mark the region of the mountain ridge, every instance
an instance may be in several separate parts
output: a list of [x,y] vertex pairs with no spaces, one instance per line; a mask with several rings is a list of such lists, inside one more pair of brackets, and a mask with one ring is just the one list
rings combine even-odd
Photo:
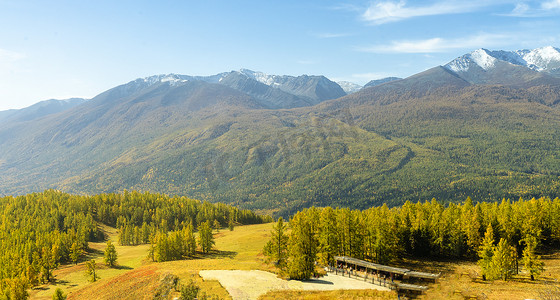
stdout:
[[[204,77],[170,74],[137,79],[104,92],[90,100],[60,113],[31,121],[0,127],[0,194],[24,193],[50,188],[86,194],[132,189],[192,197],[203,200],[220,201],[279,215],[285,215],[303,207],[328,205],[363,208],[384,203],[394,205],[436,197],[444,202],[464,200],[468,195],[478,200],[560,195],[557,180],[560,158],[556,150],[560,145],[560,78],[496,59],[488,70],[473,65],[469,75],[438,66],[406,78],[380,84],[334,99],[321,98],[320,92],[315,92],[315,99],[304,94],[331,83],[319,76],[269,78],[261,74],[251,76],[235,71]],[[285,84],[290,93],[257,80],[254,76],[270,83]]]

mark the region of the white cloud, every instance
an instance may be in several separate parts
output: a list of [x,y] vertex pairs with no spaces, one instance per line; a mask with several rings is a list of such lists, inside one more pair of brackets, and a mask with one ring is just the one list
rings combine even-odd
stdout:
[[552,16],[557,15],[560,10],[560,0],[553,0],[549,1],[545,1],[537,5],[531,5],[526,2],[522,2],[516,3],[515,7],[510,13],[506,14],[497,14],[502,16],[523,17],[534,18]]
[[553,1],[548,1],[541,4],[542,8],[547,10],[552,9],[560,9],[560,0],[551,0]]
[[367,21],[377,25],[415,17],[439,15],[465,13],[475,11],[481,8],[496,4],[491,1],[445,1],[437,2],[427,6],[418,6],[414,7],[408,6],[404,0],[397,1],[378,1],[371,4],[362,15],[362,18]]
[[481,34],[473,36],[456,39],[446,39],[437,37],[423,40],[413,40],[393,41],[389,44],[385,45],[376,45],[368,47],[362,47],[356,48],[358,51],[376,53],[430,53],[445,52],[450,50],[466,48],[472,49],[473,48],[487,47],[501,45],[508,41],[510,37],[506,35],[492,34]]
[[7,50],[3,49],[0,48],[0,62],[11,62],[19,60],[25,58],[25,55],[20,53]]
[[515,16],[516,15],[518,16],[526,14],[530,9],[529,5],[525,3],[517,3],[511,14]]

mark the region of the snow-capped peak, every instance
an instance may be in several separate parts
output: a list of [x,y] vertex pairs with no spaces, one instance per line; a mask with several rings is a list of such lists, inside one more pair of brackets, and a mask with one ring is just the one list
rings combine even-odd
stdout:
[[445,65],[445,67],[455,72],[464,72],[468,71],[470,67],[473,63],[485,70],[489,70],[491,68],[495,66],[496,58],[490,55],[488,50],[481,48],[470,53],[462,56],[456,59]]
[[478,49],[471,53],[470,55],[473,61],[479,66],[485,70],[487,70],[493,67],[494,67],[496,60],[497,59],[489,55],[487,50],[483,49]]
[[239,70],[239,73],[243,74],[255,80],[267,85],[271,86],[275,84],[275,79],[278,75],[269,75],[262,72],[258,72],[247,69],[243,69]]
[[560,50],[551,46],[546,47],[538,48],[528,52],[523,57],[528,67],[529,67],[537,71],[542,71],[546,70],[560,67]]
[[489,51],[485,49],[479,49],[458,58],[445,65],[446,68],[455,72],[467,72],[473,63],[479,66],[485,70],[488,70],[495,66],[496,61],[503,61],[515,65],[524,66],[539,72],[551,72],[560,69],[560,49],[550,46],[529,50],[505,51]]
[[159,75],[156,75],[140,79],[150,85],[152,85],[158,83],[162,83],[166,82],[170,84],[171,85],[176,85],[180,83],[186,82],[189,80],[188,76],[181,75],[175,74],[163,74]]
[[362,86],[354,83],[353,82],[343,81],[337,81],[339,82],[335,82],[344,90],[345,93],[350,94],[356,92],[362,88]]

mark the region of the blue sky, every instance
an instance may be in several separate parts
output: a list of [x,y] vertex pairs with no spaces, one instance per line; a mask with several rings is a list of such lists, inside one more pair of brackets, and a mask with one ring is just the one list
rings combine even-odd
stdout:
[[75,97],[90,98],[112,87],[142,77],[158,74],[174,73],[192,75],[208,75],[245,68],[270,74],[303,75],[324,75],[333,80],[344,80],[362,84],[370,80],[391,76],[406,77],[438,65],[442,65],[459,56],[479,48],[511,50],[536,48],[551,45],[560,48],[560,0],[528,1],[398,1],[343,1],[320,0],[314,1],[164,1],[38,1],[0,0],[0,110],[25,107],[42,100]]

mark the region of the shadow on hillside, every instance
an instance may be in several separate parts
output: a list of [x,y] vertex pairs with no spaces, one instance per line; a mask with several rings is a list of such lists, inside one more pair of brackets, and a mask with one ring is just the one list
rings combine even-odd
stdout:
[[90,248],[84,253],[84,257],[79,261],[88,261],[94,258],[95,257],[102,256],[104,255],[104,251],[96,249],[92,249]]
[[113,267],[113,269],[124,270],[131,270],[134,268],[127,266],[121,265],[117,265]]
[[219,258],[228,258],[232,259],[235,258],[238,253],[239,252],[231,251],[226,251],[216,250],[212,250],[212,251],[206,254],[202,254],[202,257],[207,258],[214,258],[212,259]]

